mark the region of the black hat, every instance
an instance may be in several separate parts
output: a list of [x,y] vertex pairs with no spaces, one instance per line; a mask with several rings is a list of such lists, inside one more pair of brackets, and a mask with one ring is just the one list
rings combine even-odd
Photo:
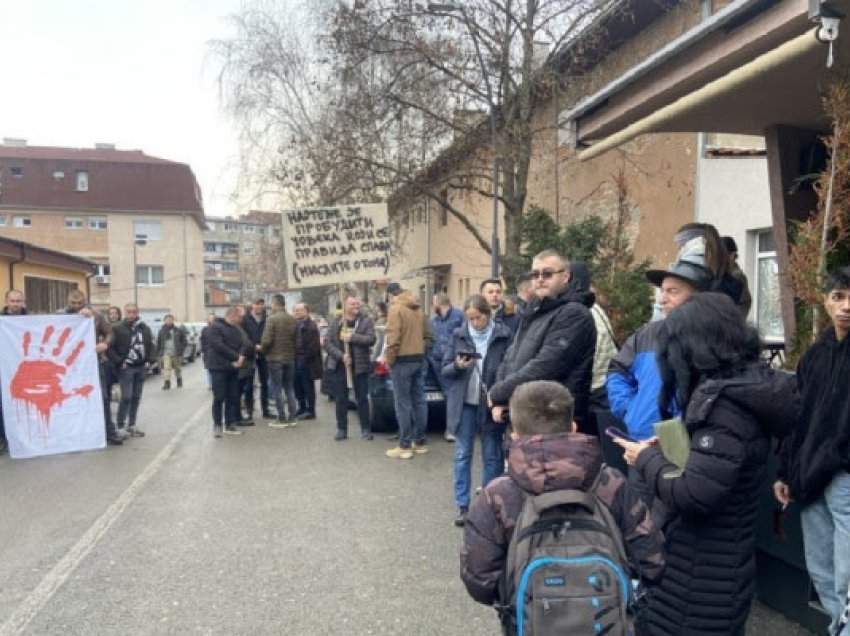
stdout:
[[733,237],[729,236],[723,236],[721,239],[723,243],[724,247],[728,253],[737,253],[738,251],[737,245]]
[[400,284],[395,282],[390,282],[386,287],[386,293],[393,296],[398,295],[404,291]]
[[650,270],[646,272],[646,276],[649,281],[656,286],[660,287],[665,277],[672,276],[682,279],[691,284],[699,291],[705,291],[711,288],[714,277],[709,269],[702,264],[704,263],[691,260],[679,259],[669,265],[666,270]]

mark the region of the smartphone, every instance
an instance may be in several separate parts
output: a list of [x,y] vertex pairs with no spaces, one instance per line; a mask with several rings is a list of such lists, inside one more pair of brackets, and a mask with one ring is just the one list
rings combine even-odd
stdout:
[[640,441],[636,439],[627,434],[626,432],[616,427],[612,427],[605,428],[605,434],[612,438],[617,438],[625,440],[631,442],[636,442]]
[[463,351],[458,351],[456,355],[466,360],[479,359],[481,358],[481,354],[477,352]]

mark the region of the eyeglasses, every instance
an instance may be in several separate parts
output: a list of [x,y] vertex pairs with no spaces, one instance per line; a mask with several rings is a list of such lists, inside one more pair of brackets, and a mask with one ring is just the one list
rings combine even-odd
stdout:
[[541,278],[544,280],[548,280],[552,278],[556,273],[561,273],[565,271],[565,269],[551,270],[553,269],[544,269],[542,270],[533,270],[529,272],[530,278],[534,280]]

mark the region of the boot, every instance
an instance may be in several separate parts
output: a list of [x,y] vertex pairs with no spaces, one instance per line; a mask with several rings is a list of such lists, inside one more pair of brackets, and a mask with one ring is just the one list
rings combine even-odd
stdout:
[[171,384],[170,380],[165,380],[165,381],[162,388],[164,390],[168,390],[171,388]]
[[183,385],[182,380],[182,376],[178,376],[176,380],[176,384],[177,388],[182,388]]

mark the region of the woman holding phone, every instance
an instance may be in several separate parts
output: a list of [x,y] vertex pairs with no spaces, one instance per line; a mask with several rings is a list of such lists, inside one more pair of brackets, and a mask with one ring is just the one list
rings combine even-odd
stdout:
[[454,499],[459,511],[454,524],[461,527],[465,524],[470,500],[472,459],[476,434],[480,432],[481,440],[482,474],[481,483],[482,487],[504,472],[504,455],[502,443],[505,427],[504,422],[493,422],[487,400],[487,387],[495,383],[497,370],[512,339],[512,331],[500,322],[493,320],[490,306],[485,297],[475,294],[465,300],[463,307],[466,322],[452,333],[451,346],[447,347],[442,360],[442,374],[446,381],[447,431],[455,436],[454,485]]
[[691,447],[682,472],[665,457],[655,438],[634,443],[617,436],[614,441],[624,449],[625,461],[639,473],[671,520],[665,529],[667,564],[661,583],[651,591],[643,627],[636,633],[695,636],[712,634],[743,635],[755,589],[755,533],[760,500],[767,485],[766,471],[771,435],[786,436],[795,423],[798,404],[795,380],[790,374],[774,370],[759,361],[759,339],[755,330],[747,326],[732,299],[721,293],[699,293],[669,313],[658,333],[658,363],[663,385],[659,401],[663,417],[670,417],[666,407],[673,395],[678,395]]

